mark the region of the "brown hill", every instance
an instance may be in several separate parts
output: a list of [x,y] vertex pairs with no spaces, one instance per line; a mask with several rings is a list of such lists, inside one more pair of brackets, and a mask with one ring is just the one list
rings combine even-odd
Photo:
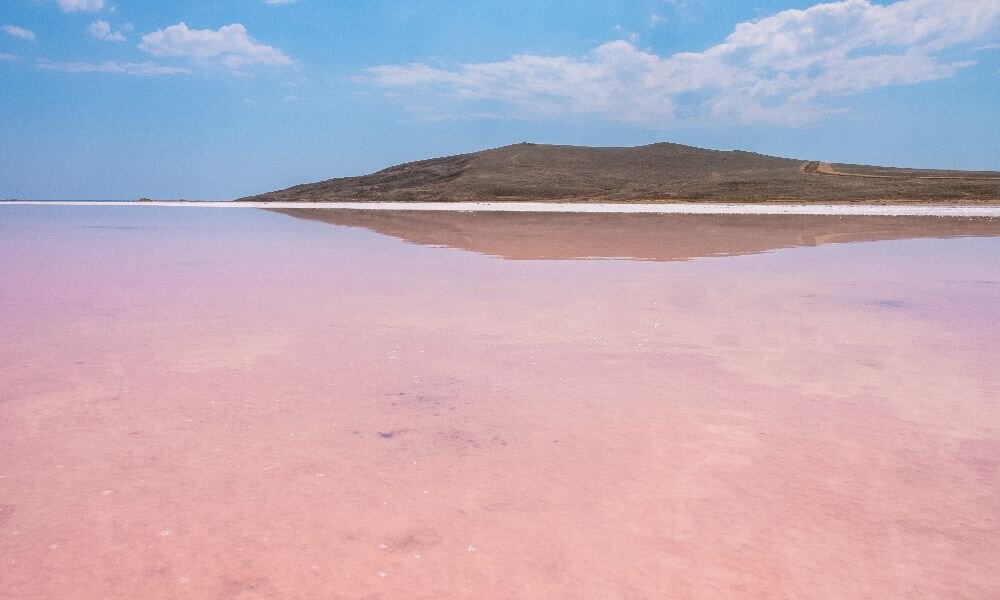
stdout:
[[742,151],[715,151],[668,143],[629,148],[601,148],[543,145],[524,143],[472,153],[408,163],[363,176],[332,179],[246,198],[255,201],[574,201],[585,202],[694,201],[760,202],[775,201],[875,202],[939,202],[1000,203],[1000,172],[976,172],[893,169],[855,165],[839,165],[774,157]]

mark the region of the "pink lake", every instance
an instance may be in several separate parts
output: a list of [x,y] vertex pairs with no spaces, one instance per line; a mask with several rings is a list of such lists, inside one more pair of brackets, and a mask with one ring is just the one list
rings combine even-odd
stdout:
[[1000,221],[932,218],[511,215],[314,211],[296,216],[249,209],[0,207],[0,599],[90,598],[812,598],[1000,599]]

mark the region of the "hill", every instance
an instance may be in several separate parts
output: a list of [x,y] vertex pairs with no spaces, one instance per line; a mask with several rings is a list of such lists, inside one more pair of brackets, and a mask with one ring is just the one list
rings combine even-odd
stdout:
[[715,151],[664,142],[632,148],[599,148],[522,143],[478,152],[407,163],[364,176],[337,178],[242,199],[256,201],[573,201],[585,202],[694,201],[760,202],[777,201],[876,202],[947,202],[1000,203],[1000,172],[973,172],[903,169],[833,164],[774,157],[742,151]]

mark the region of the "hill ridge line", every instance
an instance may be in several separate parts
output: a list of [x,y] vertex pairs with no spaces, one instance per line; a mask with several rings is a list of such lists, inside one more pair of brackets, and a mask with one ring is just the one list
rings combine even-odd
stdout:
[[722,151],[664,142],[635,147],[594,147],[521,143],[468,153],[402,163],[366,175],[328,179],[240,199],[267,202],[339,202],[343,201],[382,202],[568,202],[577,201],[600,202],[878,202],[979,203],[1000,204],[1000,172],[885,168],[785,158],[737,150]]

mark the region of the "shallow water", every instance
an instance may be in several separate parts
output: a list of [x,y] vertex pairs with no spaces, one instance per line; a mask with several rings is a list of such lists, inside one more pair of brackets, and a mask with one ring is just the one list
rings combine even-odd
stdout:
[[0,208],[0,593],[1,598],[420,598],[424,597],[725,598],[993,598],[1000,595],[1000,369],[1000,221],[755,217],[539,217],[366,215],[364,223],[328,213],[324,223],[258,210],[19,206]]

